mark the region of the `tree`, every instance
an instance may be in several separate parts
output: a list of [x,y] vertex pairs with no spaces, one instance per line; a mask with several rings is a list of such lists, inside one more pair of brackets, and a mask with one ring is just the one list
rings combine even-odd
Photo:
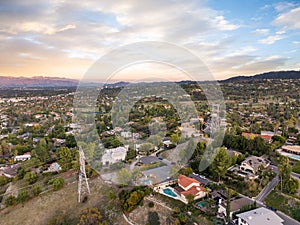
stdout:
[[7,197],[5,201],[5,205],[8,206],[16,205],[17,204],[17,200],[15,196],[11,195]]
[[178,144],[179,140],[179,138],[178,134],[172,134],[170,137],[170,141],[176,144]]
[[0,176],[0,186],[2,186],[10,182],[10,179],[6,177],[2,176]]
[[60,157],[59,163],[61,166],[63,171],[69,170],[71,168],[72,164],[72,155],[70,149],[66,147],[61,147],[58,149],[58,153],[59,159]]
[[36,185],[32,188],[32,190],[31,191],[33,195],[33,196],[37,196],[41,193],[41,189],[40,186]]
[[119,172],[117,172],[116,178],[119,183],[124,185],[128,185],[131,181],[132,180],[132,176],[131,172],[127,169],[126,168],[122,168]]
[[136,150],[132,149],[134,148],[129,148],[126,154],[125,160],[127,160],[127,161],[135,158],[136,156]]
[[286,138],[279,135],[274,135],[272,138],[273,141],[277,141],[282,145],[284,145],[286,142]]
[[17,200],[18,202],[23,204],[25,202],[29,199],[29,195],[27,190],[21,190],[18,194]]
[[149,155],[152,150],[154,149],[154,145],[150,143],[147,142],[143,144],[139,147],[139,152],[140,152],[146,155]]
[[227,170],[230,166],[231,161],[229,156],[224,147],[221,147],[218,152],[211,166],[212,166],[212,170],[217,174],[218,174],[219,179],[218,179],[220,183],[220,178],[224,177],[227,171]]
[[226,212],[226,221],[229,222],[230,220],[231,203],[232,190],[231,189],[227,189],[227,197]]
[[280,181],[280,187],[282,192],[285,189],[286,185],[290,179],[290,176],[292,169],[291,165],[289,163],[289,158],[285,156],[282,156],[280,162],[280,164],[278,164],[278,168]]
[[161,142],[161,137],[158,135],[154,135],[150,136],[147,140],[147,142],[152,143],[154,146],[159,147],[159,145],[160,145],[162,141]]
[[153,212],[151,210],[148,214],[148,224],[151,225],[160,225],[160,223],[159,216],[157,212]]
[[258,187],[257,183],[253,180],[249,180],[247,184],[248,184],[248,188],[250,192],[252,192],[256,191]]
[[34,172],[27,172],[24,177],[25,181],[29,184],[32,184],[36,182],[38,178],[38,175]]
[[66,138],[66,146],[69,148],[73,148],[77,146],[77,145],[74,135],[67,135]]
[[299,183],[297,179],[291,177],[287,183],[286,185],[286,189],[287,193],[292,194],[298,193],[297,192],[299,188]]
[[48,156],[47,147],[48,147],[47,144],[46,140],[43,138],[41,139],[40,139],[38,143],[36,148],[35,149],[36,154],[41,161],[44,162],[45,162]]
[[78,225],[106,225],[107,223],[106,221],[102,221],[102,216],[100,212],[97,208],[88,208],[84,210],[80,217],[80,221],[79,221]]
[[186,175],[184,176],[188,176],[193,173],[193,171],[191,167],[185,167],[187,168],[184,167],[180,169],[178,173],[181,174]]
[[2,157],[9,154],[10,152],[10,148],[6,141],[7,140],[2,140],[1,143],[1,151],[0,151],[2,155]]
[[194,195],[190,194],[189,193],[186,197],[187,200],[190,205],[191,201],[192,203],[195,197]]
[[52,185],[54,190],[57,190],[63,187],[64,183],[64,179],[62,177],[59,177],[51,179],[48,183],[50,185]]
[[18,179],[23,179],[26,173],[26,171],[22,166],[17,169],[17,173]]

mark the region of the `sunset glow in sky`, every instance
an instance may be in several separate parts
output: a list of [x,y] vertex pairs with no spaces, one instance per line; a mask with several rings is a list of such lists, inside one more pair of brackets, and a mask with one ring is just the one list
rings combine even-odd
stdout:
[[[189,1],[179,0],[139,0],[63,1],[59,0],[39,1],[28,0],[28,1],[12,0],[8,1],[0,1],[0,76],[50,76],[80,79],[90,66],[105,53],[117,47],[139,41],[165,41],[187,48],[199,57],[208,67],[218,80],[237,75],[250,75],[263,72],[278,70],[300,69],[300,1],[253,0],[247,1],[225,0],[193,0]],[[134,80],[138,74],[164,73],[168,79],[183,80],[185,76],[169,68],[152,67],[148,64],[144,67],[140,65],[138,70],[129,68],[121,74],[120,80]]]

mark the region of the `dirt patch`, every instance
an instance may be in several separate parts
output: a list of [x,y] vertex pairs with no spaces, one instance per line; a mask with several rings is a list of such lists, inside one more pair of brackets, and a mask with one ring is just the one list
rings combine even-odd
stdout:
[[129,214],[129,218],[136,223],[140,225],[145,225],[148,221],[148,214],[150,211],[154,212],[154,211],[158,213],[161,225],[169,225],[168,220],[171,216],[172,213],[173,212],[168,209],[154,202],[154,207],[151,208],[147,205],[152,201],[144,200],[144,205],[138,207]]
[[63,189],[53,192],[52,191],[41,195],[27,202],[23,206],[20,204],[14,207],[9,207],[1,211],[0,212],[0,225],[40,225],[47,224],[48,220],[59,215],[63,215],[76,221],[76,218],[78,218],[83,210],[89,207],[99,207],[101,212],[107,215],[110,224],[127,225],[126,221],[123,218],[118,205],[113,200],[108,200],[107,193],[112,189],[99,178],[89,181],[91,190],[91,195],[86,203],[78,203],[77,194],[77,182],[66,185]]

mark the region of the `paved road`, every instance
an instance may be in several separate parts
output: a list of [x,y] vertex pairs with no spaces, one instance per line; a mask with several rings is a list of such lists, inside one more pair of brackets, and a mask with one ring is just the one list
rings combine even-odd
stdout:
[[[300,223],[294,219],[290,217],[282,212],[277,210],[275,213],[281,218],[284,220],[284,225],[300,225]],[[256,201],[257,206],[262,207],[266,207],[266,205],[262,202],[252,198],[250,198],[247,196],[240,194],[239,194],[240,196],[250,200],[253,202]]]
[[[300,174],[292,172],[291,171],[291,176],[297,179],[300,179]],[[273,165],[271,167],[274,172],[278,174],[279,173],[278,168],[277,166]]]
[[278,175],[275,176],[277,177],[273,178],[273,179],[269,184],[264,187],[264,188],[255,199],[258,201],[263,202],[265,199],[277,185],[279,181]]
[[284,220],[284,225],[300,225],[300,223],[294,219],[288,216],[280,211],[276,211],[276,214]]

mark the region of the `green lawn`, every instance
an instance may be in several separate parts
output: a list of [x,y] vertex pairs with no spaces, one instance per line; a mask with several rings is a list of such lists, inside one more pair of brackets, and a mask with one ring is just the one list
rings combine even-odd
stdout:
[[265,201],[267,205],[272,207],[283,212],[288,215],[299,221],[300,221],[300,201],[294,198],[282,194],[277,191],[272,191],[270,195],[267,197]]
[[300,162],[298,161],[291,161],[293,162],[292,171],[296,173],[300,174]]

